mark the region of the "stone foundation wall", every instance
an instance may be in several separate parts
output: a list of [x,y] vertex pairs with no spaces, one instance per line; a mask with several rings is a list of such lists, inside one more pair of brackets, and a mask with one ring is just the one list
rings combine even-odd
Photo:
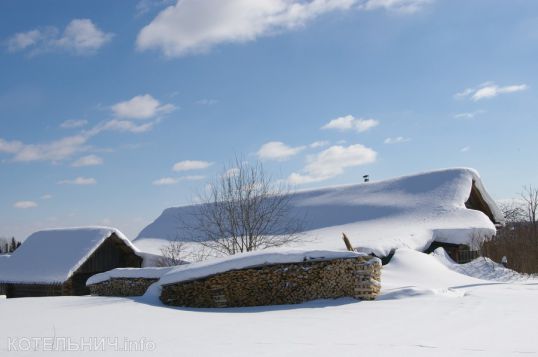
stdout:
[[90,290],[91,295],[104,296],[140,296],[144,294],[149,286],[158,280],[157,278],[111,278],[108,280],[88,286]]
[[160,298],[163,303],[168,305],[205,308],[212,307],[236,307],[302,303],[309,300],[330,298],[349,297],[364,300],[374,300],[379,293],[380,283],[381,263],[379,259],[370,257],[356,257],[343,259],[312,261],[298,263],[278,264],[238,270],[229,271],[197,280],[163,285]]

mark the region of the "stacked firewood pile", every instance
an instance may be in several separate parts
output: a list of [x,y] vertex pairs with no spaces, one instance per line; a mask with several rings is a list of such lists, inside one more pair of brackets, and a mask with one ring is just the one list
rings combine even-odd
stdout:
[[170,305],[192,307],[233,307],[290,304],[300,303],[311,300],[346,297],[351,297],[362,300],[372,300],[376,298],[380,290],[381,261],[376,257],[364,256],[326,260],[313,260],[297,263],[290,263],[267,265],[258,267],[228,271],[200,279],[180,282],[163,285],[160,298],[163,303]]
[[106,296],[140,296],[144,294],[149,286],[158,280],[157,278],[110,278],[108,280],[94,284],[88,285],[91,295]]

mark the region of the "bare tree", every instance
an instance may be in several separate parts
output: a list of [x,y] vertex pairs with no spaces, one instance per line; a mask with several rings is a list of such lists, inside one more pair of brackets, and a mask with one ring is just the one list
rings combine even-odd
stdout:
[[177,240],[172,240],[165,246],[160,249],[162,257],[159,259],[158,264],[160,266],[174,266],[186,264],[185,254],[186,256],[185,247],[185,243],[176,239]]
[[508,202],[499,202],[498,205],[505,218],[507,224],[511,224],[523,222],[526,220],[526,211],[522,203],[513,199],[512,201]]
[[249,164],[237,158],[232,166],[225,167],[223,173],[216,178],[198,198],[200,203],[194,217],[194,226],[191,230],[201,244],[221,254],[229,255],[285,245],[300,239],[299,232],[302,225],[302,219],[293,216],[290,204],[291,195],[286,185],[276,183],[265,173],[261,163]]
[[531,222],[535,235],[537,231],[537,221],[538,199],[538,188],[531,185],[523,187],[523,192],[521,193],[521,197],[525,203],[525,207],[528,221]]

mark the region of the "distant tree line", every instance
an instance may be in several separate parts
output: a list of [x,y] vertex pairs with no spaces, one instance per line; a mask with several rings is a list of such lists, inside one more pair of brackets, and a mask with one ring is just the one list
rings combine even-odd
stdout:
[[538,187],[530,186],[524,186],[519,200],[506,203],[500,203],[499,206],[505,217],[506,221],[506,225],[498,230],[495,236],[485,240],[480,245],[480,249],[481,255],[488,257],[497,262],[501,262],[506,256],[506,267],[522,273],[538,273]]
[[6,238],[0,237],[0,254],[6,254],[13,253],[21,244],[21,242],[17,241],[13,236],[10,240]]

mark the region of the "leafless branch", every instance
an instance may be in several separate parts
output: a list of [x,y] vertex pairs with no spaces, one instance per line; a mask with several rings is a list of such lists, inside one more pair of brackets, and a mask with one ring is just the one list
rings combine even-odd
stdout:
[[222,254],[228,255],[285,245],[296,241],[300,239],[299,233],[302,226],[302,218],[294,217],[290,209],[290,203],[291,197],[289,188],[281,183],[275,183],[270,177],[266,175],[261,163],[251,165],[237,158],[232,166],[225,167],[223,173],[216,178],[198,198],[201,203],[197,208],[194,219],[195,224],[190,231],[194,233],[201,244]]

